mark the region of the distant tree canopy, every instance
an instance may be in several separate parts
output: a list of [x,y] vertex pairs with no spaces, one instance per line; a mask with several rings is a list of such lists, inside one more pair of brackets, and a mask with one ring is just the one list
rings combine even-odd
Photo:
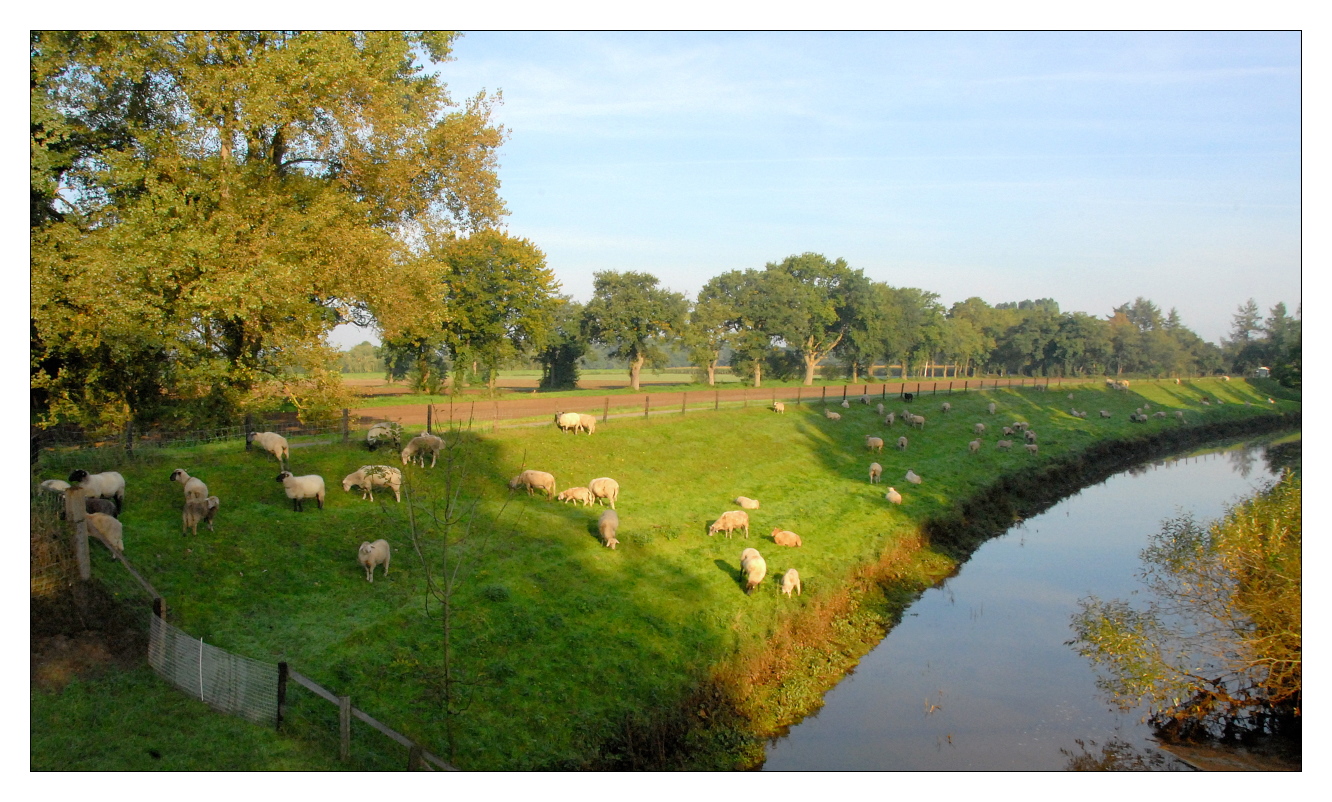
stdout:
[[647,363],[660,361],[665,356],[662,345],[684,334],[688,308],[688,301],[682,294],[658,287],[659,279],[647,273],[605,271],[594,273],[594,295],[583,310],[582,332],[586,340],[607,346],[614,356],[628,363],[631,388],[639,390],[641,369]]

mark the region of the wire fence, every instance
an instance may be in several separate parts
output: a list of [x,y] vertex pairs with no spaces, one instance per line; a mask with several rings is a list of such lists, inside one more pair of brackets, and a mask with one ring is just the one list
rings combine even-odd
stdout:
[[278,693],[278,665],[237,655],[195,639],[187,633],[154,614],[151,618],[148,662],[158,674],[184,692],[204,702],[217,711],[247,719],[255,723],[276,727],[279,722]]

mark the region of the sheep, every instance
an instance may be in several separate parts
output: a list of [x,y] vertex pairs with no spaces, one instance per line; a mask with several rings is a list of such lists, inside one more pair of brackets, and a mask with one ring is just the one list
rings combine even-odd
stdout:
[[1167,417],[1166,411],[1157,411],[1152,417],[1163,419]]
[[902,503],[902,495],[892,487],[889,487],[887,492],[885,495],[885,499],[894,504],[901,505]]
[[906,480],[910,483],[917,485],[922,484],[922,478],[909,468],[905,475]]
[[1175,378],[1173,382],[1177,385],[1181,385],[1181,381],[1179,378]]
[[729,511],[724,513],[709,526],[708,536],[713,536],[719,531],[724,531],[729,539],[733,530],[743,528],[745,532],[745,537],[748,538],[749,532],[749,521],[748,514],[743,511]]
[[[1142,407],[1140,407],[1135,409],[1135,414],[1137,415],[1141,415],[1144,411]],[[1205,399],[1204,402],[1205,404]]]
[[1002,432],[1001,432],[1003,436],[1011,436],[1014,431],[1012,427],[1002,427]]
[[248,432],[246,440],[247,451],[256,445],[261,449],[273,454],[278,460],[281,467],[286,462],[290,462],[288,441],[282,436],[273,432]]
[[387,442],[391,442],[395,450],[400,450],[401,446],[402,426],[395,422],[383,422],[373,425],[367,432],[366,439],[368,450],[373,452],[380,445]]
[[896,413],[890,412],[885,416],[884,421],[885,425],[890,426],[894,426],[896,417]]
[[750,498],[741,496],[734,499],[734,503],[735,503],[744,509],[760,509],[760,502]]
[[1150,410],[1151,406],[1149,402],[1144,402],[1143,407],[1144,410]]
[[[85,513],[100,513],[109,515],[113,517],[118,517],[118,512],[113,501],[107,499],[97,498],[89,498],[85,497]],[[61,514],[63,519],[64,512],[62,509]]]
[[[595,433],[596,425],[596,417],[593,415],[579,414],[579,428],[591,435]],[[575,434],[578,432],[576,428]]]
[[884,415],[884,406],[881,402],[876,405],[876,414],[880,416]]
[[598,531],[604,545],[610,549],[615,550],[619,544],[616,534],[619,522],[617,512],[613,510],[605,510],[598,519]]
[[1108,418],[1112,417],[1111,413],[1107,410],[1103,409],[1099,411],[1102,418]]
[[1222,381],[1226,381],[1226,382],[1230,381],[1230,376],[1227,375],[1223,375],[1220,377]]
[[773,404],[772,409],[776,412],[780,414],[784,414],[785,408],[784,403],[779,401],[774,401]]
[[1038,452],[1038,446],[1034,443],[1030,443],[1025,446],[1028,453],[1035,456]]
[[912,415],[910,418],[911,425],[914,425],[923,430],[926,420],[925,416],[917,415]]
[[220,506],[220,499],[216,496],[210,496],[204,499],[186,499],[182,513],[182,535],[188,528],[196,537],[198,524],[205,521],[208,525],[209,531],[213,531],[213,520]]
[[113,558],[124,551],[123,532],[122,523],[115,517],[101,513],[91,513],[85,518],[88,535],[101,541],[112,550]]
[[996,442],[996,448],[1000,450],[1007,450],[1011,448],[1013,444],[1013,440],[1000,440]]
[[908,438],[905,436],[900,436],[897,442],[897,449],[905,451],[908,445]]
[[580,418],[579,413],[573,412],[557,412],[555,415],[555,423],[562,432],[573,430],[576,435],[580,422]]
[[122,475],[117,472],[111,471],[94,474],[89,474],[86,470],[76,469],[68,477],[69,483],[84,490],[87,496],[97,498],[108,498],[114,501],[117,515],[122,510],[124,501],[125,481]]
[[1074,393],[1070,392],[1069,394],[1068,392],[1067,398],[1070,400],[1074,399]]
[[1208,399],[1204,397],[1200,400],[1203,405],[1210,406],[1210,403]]
[[1185,420],[1185,416],[1184,411],[1180,410],[1175,413],[1177,418],[1181,421]]
[[860,399],[862,403],[867,406],[869,405],[870,401],[869,395],[863,392]]
[[361,486],[363,493],[363,500],[368,499],[373,502],[373,487],[389,487],[395,495],[395,501],[400,502],[400,493],[402,481],[402,475],[399,469],[384,465],[366,465],[360,467],[357,471],[345,477],[342,483],[344,490],[349,492],[353,486]]
[[[534,489],[544,491],[547,496],[548,500],[553,500],[556,492],[556,481],[553,475],[546,472],[528,469],[523,471],[509,482],[508,486],[510,490],[516,490],[524,487],[530,497]],[[590,485],[589,487],[595,495],[596,489]]]
[[840,421],[841,417],[840,414],[832,411],[825,411],[825,415],[827,419],[834,421]]
[[872,452],[881,452],[884,445],[883,439],[879,437],[867,435],[865,439],[866,447]]
[[987,407],[988,412],[992,415],[996,413],[997,408],[995,403],[990,402]]
[[208,491],[204,482],[196,477],[192,477],[182,469],[175,469],[170,476],[171,481],[179,482],[183,487],[185,498],[189,500],[196,500],[208,497]]
[[297,477],[288,471],[283,471],[276,477],[276,481],[283,484],[286,496],[293,501],[293,509],[298,512],[303,511],[303,500],[314,498],[317,502],[318,508],[322,510],[325,496],[325,484],[323,478],[317,475],[306,475]]
[[793,547],[800,547],[802,543],[800,536],[792,531],[782,529],[775,527],[771,533],[775,543],[778,545]]
[[1024,431],[1029,428],[1030,424],[1026,422],[1014,421],[1011,428],[1017,431]]
[[871,484],[879,482],[882,474],[883,468],[879,463],[873,462],[869,467],[869,480]]
[[902,393],[903,400],[907,403],[912,403],[914,400],[915,394],[911,393]]
[[573,487],[560,492],[557,497],[558,501],[575,503],[582,502],[584,506],[588,506],[592,505],[594,498],[592,492],[587,487]]
[[841,406],[845,409],[849,409],[850,405],[849,403],[846,399],[842,399]]
[[941,413],[947,414],[951,409],[951,403],[945,401],[941,406]]
[[976,423],[973,428],[974,433],[979,436],[984,435],[987,426],[983,423]]
[[358,549],[358,562],[365,568],[367,581],[373,582],[373,573],[376,566],[383,565],[384,569],[383,574],[386,578],[389,567],[391,555],[389,543],[382,538],[373,542],[363,542]]
[[424,468],[424,451],[430,451],[432,459],[430,467],[435,467],[437,456],[444,444],[442,439],[432,434],[425,433],[413,437],[403,449],[401,453],[402,462],[404,466],[410,463],[415,462]]
[[980,450],[981,446],[981,440],[977,439],[968,442],[969,453],[976,453]]
[[588,486],[598,504],[604,499],[609,502],[612,509],[615,509],[615,503],[618,499],[619,485],[615,480],[608,477],[602,477],[591,480]]
[[756,549],[746,549],[741,556],[741,577],[745,582],[745,594],[751,594],[754,588],[760,585],[766,573],[766,563]]
[[1035,431],[1030,429],[1024,430],[1024,435],[1026,442],[1031,443],[1035,443],[1037,439],[1037,435]]
[[782,581],[782,593],[789,597],[793,588],[797,595],[801,595],[801,587],[800,578],[797,570],[793,568],[787,571],[783,576]]
[[56,479],[50,479],[42,482],[39,486],[43,489],[56,494],[63,495],[71,486],[68,482]]

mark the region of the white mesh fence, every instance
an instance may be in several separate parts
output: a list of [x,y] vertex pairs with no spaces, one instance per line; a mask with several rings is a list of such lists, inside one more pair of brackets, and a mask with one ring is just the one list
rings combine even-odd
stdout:
[[205,702],[218,711],[242,717],[259,724],[275,726],[277,713],[278,669],[277,665],[239,656],[202,642],[153,614],[151,620],[149,652],[149,663],[157,673],[186,693]]

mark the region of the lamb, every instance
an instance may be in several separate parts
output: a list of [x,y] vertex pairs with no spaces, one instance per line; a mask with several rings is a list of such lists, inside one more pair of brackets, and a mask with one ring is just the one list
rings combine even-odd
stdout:
[[910,483],[918,485],[922,483],[922,478],[909,468],[905,475],[906,480]]
[[849,409],[850,405],[849,403],[846,399],[842,399],[841,406],[845,409]]
[[401,446],[402,426],[395,422],[383,422],[374,425],[367,431],[366,440],[368,449],[373,452],[380,445],[387,442],[391,442],[395,450],[400,450]]
[[198,524],[205,521],[208,525],[209,531],[213,531],[213,520],[220,506],[220,499],[216,496],[210,496],[204,499],[186,499],[182,514],[182,535],[188,528],[196,537]]
[[766,573],[766,563],[757,550],[750,548],[741,553],[741,577],[745,582],[745,593],[750,594],[754,588],[760,585]]
[[885,499],[891,503],[899,505],[902,504],[902,495],[892,487],[889,487],[887,492],[885,495]]
[[563,502],[582,502],[584,506],[591,506],[595,498],[589,488],[583,487],[573,487],[560,492],[556,499]]
[[734,502],[742,508],[747,510],[760,508],[760,502],[750,498],[741,496],[734,499]]
[[1038,448],[1037,444],[1033,443],[1028,443],[1025,447],[1028,453],[1034,455],[1038,453]]
[[775,412],[779,413],[784,414],[785,407],[783,402],[778,401],[774,401],[772,408]]
[[[595,500],[600,504],[603,499],[609,502],[612,509],[615,509],[615,502],[618,500],[619,486],[615,480],[608,477],[602,477],[591,480],[588,486]],[[552,479],[552,489],[553,487],[553,477]]]
[[996,408],[997,408],[995,403],[992,402],[987,405],[988,412],[992,415],[996,413]]
[[709,528],[709,537],[720,531],[724,531],[729,539],[733,530],[743,528],[747,539],[749,532],[749,519],[747,513],[743,511],[729,511],[722,514]]
[[358,552],[358,562],[365,568],[367,581],[373,582],[373,573],[376,566],[384,565],[383,575],[387,576],[391,556],[389,543],[382,538],[373,542],[363,542],[360,546]]
[[883,439],[879,437],[867,435],[865,439],[866,447],[873,452],[881,452],[884,445]]
[[317,475],[306,475],[297,477],[288,471],[282,471],[275,480],[283,484],[286,496],[293,501],[293,509],[300,513],[303,509],[303,500],[314,498],[317,502],[318,508],[322,510],[325,496],[325,484],[323,478]]
[[170,476],[170,480],[182,484],[186,500],[197,500],[207,498],[209,494],[205,483],[196,477],[192,477],[182,469],[175,469]]
[[92,513],[87,515],[86,519],[87,532],[89,536],[94,537],[101,541],[112,550],[113,558],[124,551],[123,532],[122,523],[114,517],[101,513]]
[[[556,481],[553,475],[546,472],[528,469],[523,471],[509,482],[508,486],[510,490],[516,490],[520,488],[525,488],[529,496],[533,495],[533,490],[539,490],[545,492],[547,498],[553,500],[555,495]],[[589,486],[595,496],[596,490],[595,486]]]
[[1111,413],[1107,410],[1103,409],[1099,411],[1102,418],[1108,418],[1112,417]]
[[976,423],[973,428],[974,433],[978,435],[983,435],[986,430],[986,425],[983,423]]
[[402,462],[404,466],[414,462],[424,468],[424,452],[429,451],[432,458],[430,467],[435,467],[438,453],[443,447],[443,440],[437,436],[428,433],[414,436],[403,449],[401,453]]
[[840,421],[841,417],[840,414],[832,411],[825,411],[825,415],[827,419],[834,421]]
[[1000,450],[1007,450],[1011,448],[1013,444],[1013,440],[999,440],[996,444],[996,448]]
[[969,453],[976,453],[980,450],[981,446],[981,440],[977,439],[968,442]]
[[797,570],[793,568],[787,571],[783,576],[782,581],[782,593],[789,597],[793,588],[797,595],[801,595],[801,587],[800,578]]
[[[579,414],[579,428],[591,435],[595,433],[596,423],[596,417],[593,415]],[[578,432],[576,428],[575,434]]]
[[612,510],[604,510],[598,521],[598,531],[604,545],[614,551],[618,545],[618,541],[616,537],[616,532],[619,523],[617,511]]
[[277,458],[281,467],[285,461],[289,463],[289,446],[287,440],[282,436],[273,432],[251,432],[247,434],[246,445],[247,451],[256,445],[261,449],[267,451]]
[[905,436],[900,436],[897,442],[897,449],[905,451],[908,445],[908,438]]
[[580,418],[579,413],[573,412],[555,413],[555,423],[561,431],[568,431],[572,430],[576,434],[580,424]]
[[71,485],[79,487],[84,490],[87,497],[102,498],[108,498],[114,500],[117,516],[123,507],[125,484],[123,476],[117,472],[111,471],[94,474],[89,474],[86,470],[76,469],[69,475],[68,480]]
[[778,545],[793,547],[800,547],[802,543],[800,536],[797,534],[788,530],[783,530],[779,528],[774,528],[771,533],[775,543]]
[[361,486],[363,493],[363,500],[368,499],[373,502],[373,487],[389,487],[395,495],[395,501],[400,502],[400,492],[402,481],[402,475],[399,469],[384,465],[366,465],[360,467],[357,471],[345,477],[342,483],[344,490],[349,492],[353,486]]
[[869,479],[870,483],[878,483],[882,474],[883,468],[879,463],[873,462],[869,467]]
[[941,406],[941,412],[945,414],[951,410],[951,403],[945,401]]

